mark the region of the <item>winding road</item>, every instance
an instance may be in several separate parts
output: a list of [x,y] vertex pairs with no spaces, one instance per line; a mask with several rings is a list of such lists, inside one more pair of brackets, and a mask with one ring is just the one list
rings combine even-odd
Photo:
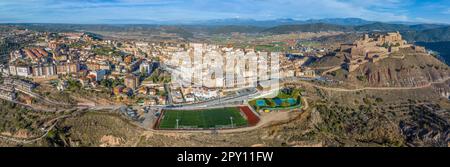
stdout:
[[[309,82],[300,80],[297,78],[284,78],[282,81],[283,84],[300,84],[307,85],[321,89],[325,90],[341,92],[351,92],[367,90],[405,90],[420,89],[430,87],[434,84],[439,84],[448,81],[450,77],[447,77],[438,81],[430,82],[426,85],[411,87],[366,87],[351,89],[344,88],[328,87],[319,85]],[[288,116],[283,114],[279,114],[278,116],[270,115],[262,116],[260,121],[257,125],[250,127],[235,129],[218,130],[221,133],[226,133],[243,132],[256,129],[264,126],[270,123],[285,120],[289,118]],[[34,142],[40,140],[46,136],[56,125],[59,120],[69,117],[74,115],[71,114],[58,117],[48,122],[55,121],[51,126],[44,130],[46,132],[40,136],[32,138],[27,139],[23,139],[17,138],[10,136],[0,135],[0,139],[11,141],[19,143],[29,143]],[[116,105],[94,106],[76,105],[75,107],[68,109],[64,109],[64,111],[71,110],[81,110],[85,109],[92,110],[117,110],[124,105]],[[203,107],[220,106],[219,101],[212,100],[203,104],[186,105],[185,108],[198,107]],[[220,103],[232,101],[238,101],[245,100],[245,98],[253,97],[255,94],[247,94],[245,95],[237,96],[234,98],[229,98],[221,99]],[[8,100],[8,101],[38,110],[42,110],[43,109],[38,109],[30,105],[15,101]],[[208,130],[190,131],[178,131],[170,130],[169,132],[201,132],[205,133],[209,132]],[[44,99],[48,102],[56,104],[61,105],[61,103],[55,102],[47,99],[38,95],[34,96],[35,97]],[[304,110],[308,108],[308,102],[304,98],[305,106]],[[151,131],[165,132],[165,130],[146,130]],[[44,111],[50,111],[49,109]],[[55,110],[51,111],[55,113]]]
[[303,84],[322,89],[326,90],[342,92],[351,92],[367,90],[404,90],[421,89],[429,87],[433,85],[434,84],[438,84],[443,83],[449,80],[450,78],[450,77],[447,77],[438,81],[430,82],[428,84],[420,86],[410,87],[366,87],[351,89],[343,88],[329,87],[317,85],[312,83],[298,80],[294,80],[291,78],[285,78],[283,83],[288,84]]

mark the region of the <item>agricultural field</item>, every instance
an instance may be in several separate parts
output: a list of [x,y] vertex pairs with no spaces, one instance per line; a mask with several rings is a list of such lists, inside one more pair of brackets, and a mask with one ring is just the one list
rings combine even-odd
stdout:
[[320,42],[312,41],[301,41],[296,44],[308,47],[320,47],[321,45],[321,43]]
[[[159,125],[159,129],[172,129],[181,128],[185,129],[198,128],[206,129],[217,128],[226,128],[246,126],[248,124],[246,119],[241,115],[239,108],[233,107],[228,108],[207,109],[203,110],[165,110],[161,118]],[[178,120],[178,128],[177,125],[177,118]],[[233,125],[230,123],[233,122]]]
[[265,51],[274,52],[278,52],[282,51],[286,49],[284,45],[272,44],[270,45],[256,45],[255,48],[256,51]]

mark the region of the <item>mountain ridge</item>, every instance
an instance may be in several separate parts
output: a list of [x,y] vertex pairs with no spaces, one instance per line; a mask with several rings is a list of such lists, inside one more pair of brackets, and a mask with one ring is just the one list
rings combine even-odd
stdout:
[[179,34],[185,38],[192,38],[195,33],[218,34],[227,34],[235,32],[242,33],[258,33],[281,34],[300,32],[338,31],[347,32],[355,31],[356,32],[375,32],[373,31],[388,32],[399,31],[407,41],[411,42],[422,41],[427,42],[446,41],[450,41],[450,25],[442,24],[415,24],[411,25],[405,24],[395,24],[383,22],[374,22],[356,18],[344,18],[340,19],[324,19],[300,21],[292,19],[279,19],[275,22],[271,22],[270,20],[260,21],[249,19],[234,19],[226,21],[227,19],[218,20],[213,24],[191,24],[169,25],[147,24],[62,24],[30,23],[24,23],[14,24],[16,23],[0,24],[0,25],[13,26],[17,26],[26,29],[41,31],[73,31],[96,32],[100,31],[123,32],[130,32],[141,31],[150,33],[155,32],[163,32]]

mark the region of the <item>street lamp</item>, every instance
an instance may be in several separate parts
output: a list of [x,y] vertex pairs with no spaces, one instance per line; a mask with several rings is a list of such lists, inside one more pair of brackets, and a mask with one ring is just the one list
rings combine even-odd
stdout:
[[233,128],[233,117],[230,117],[231,124],[231,128]]
[[179,125],[179,119],[176,119],[176,129],[178,129]]

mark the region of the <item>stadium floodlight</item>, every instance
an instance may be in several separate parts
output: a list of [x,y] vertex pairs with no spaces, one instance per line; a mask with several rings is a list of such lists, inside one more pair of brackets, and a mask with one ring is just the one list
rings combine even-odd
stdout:
[[230,117],[231,124],[231,128],[233,128],[233,117]]

